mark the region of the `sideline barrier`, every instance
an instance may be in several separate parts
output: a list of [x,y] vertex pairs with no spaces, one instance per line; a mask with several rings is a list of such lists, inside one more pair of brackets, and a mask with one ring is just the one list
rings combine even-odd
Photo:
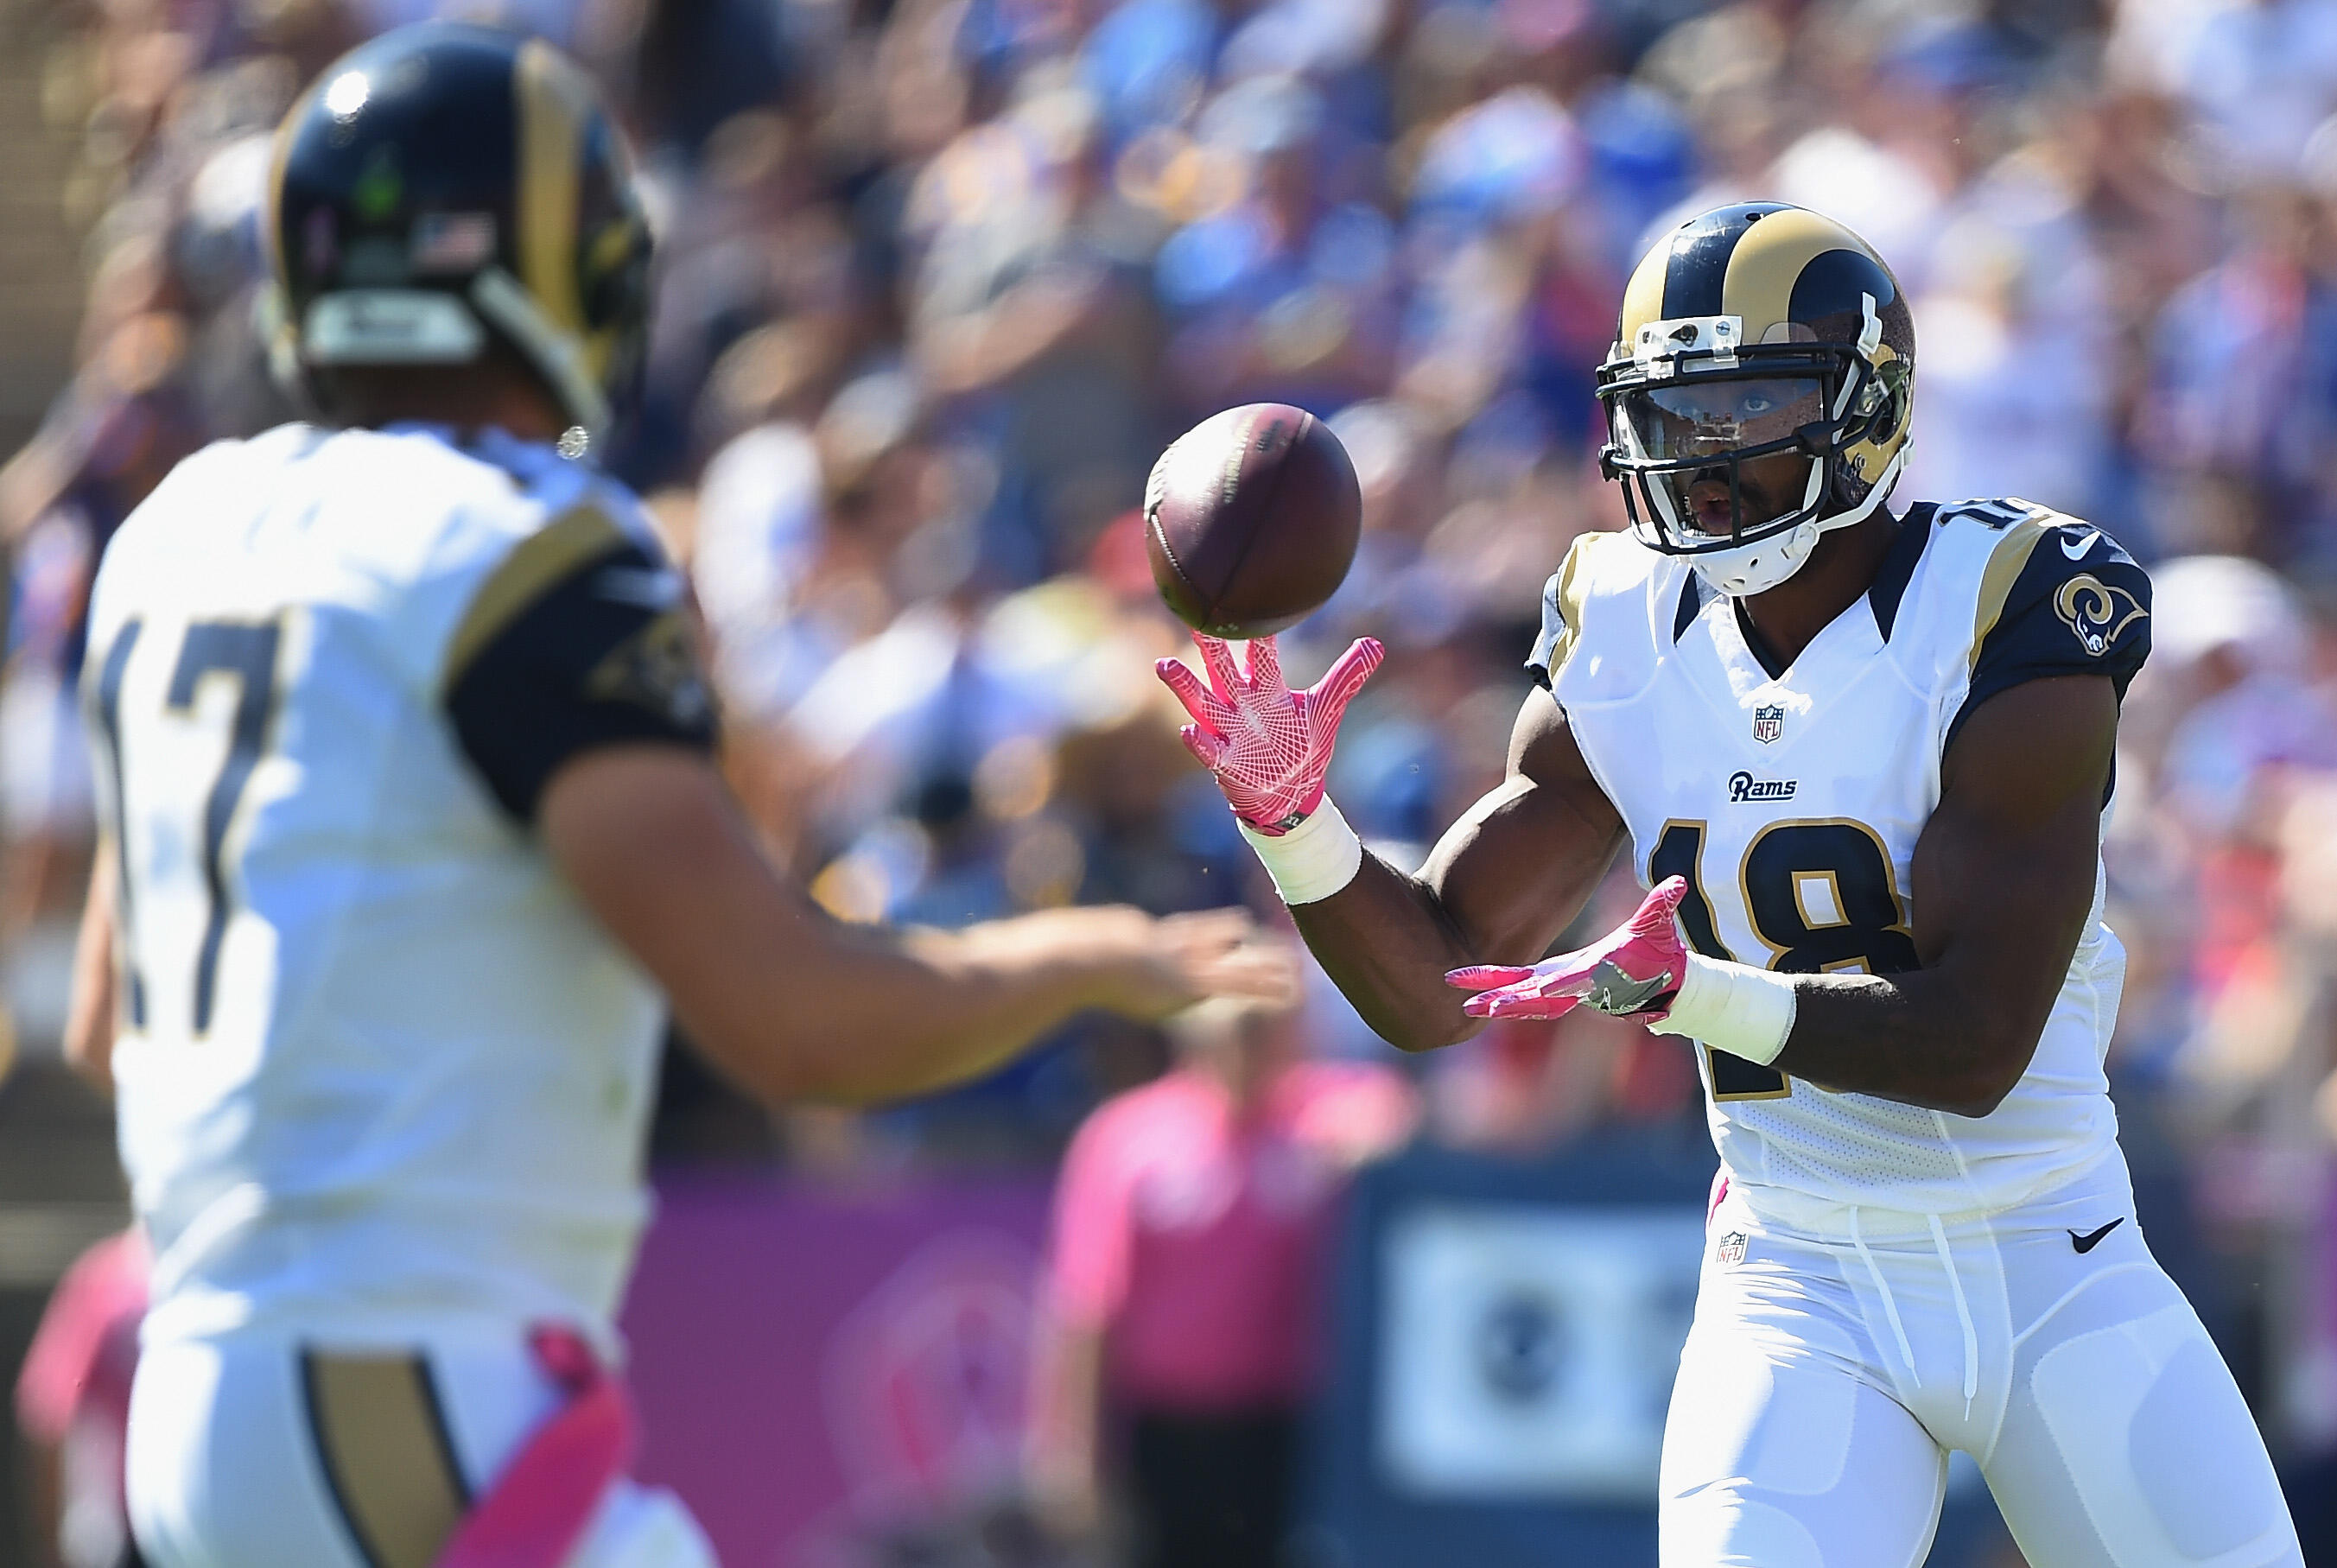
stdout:
[[693,1173],[660,1179],[659,1206],[622,1317],[644,1438],[637,1475],[676,1490],[695,1510],[727,1565],[764,1568],[856,1561],[847,1544],[886,1524],[952,1512],[1012,1486],[1021,1454],[1032,1293],[1051,1186],[1048,1177],[953,1178],[842,1188],[777,1180]]

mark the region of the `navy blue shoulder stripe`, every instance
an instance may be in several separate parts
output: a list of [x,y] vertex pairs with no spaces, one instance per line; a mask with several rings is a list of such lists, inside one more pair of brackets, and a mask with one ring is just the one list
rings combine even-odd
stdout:
[[1679,641],[1693,623],[1705,603],[1701,577],[1692,570],[1686,573],[1676,614],[1672,633],[1675,644]]
[[1881,637],[1887,643],[1892,637],[1897,613],[1912,575],[1925,551],[1937,509],[1936,504],[1923,503],[1914,505],[1903,518],[1868,595]]

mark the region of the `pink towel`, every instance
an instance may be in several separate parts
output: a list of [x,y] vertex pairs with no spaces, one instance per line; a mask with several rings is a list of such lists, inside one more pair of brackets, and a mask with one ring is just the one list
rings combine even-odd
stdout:
[[629,1466],[633,1447],[633,1416],[622,1381],[601,1366],[584,1338],[564,1327],[543,1326],[531,1332],[530,1346],[540,1366],[568,1394],[568,1404],[533,1433],[486,1492],[471,1508],[438,1560],[436,1568],[559,1568],[578,1543],[610,1485]]

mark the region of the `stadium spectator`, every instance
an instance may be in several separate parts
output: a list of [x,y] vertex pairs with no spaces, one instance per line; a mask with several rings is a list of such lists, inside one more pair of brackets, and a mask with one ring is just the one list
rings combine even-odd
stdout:
[[85,1251],[64,1274],[47,1305],[15,1383],[15,1417],[31,1455],[31,1492],[43,1563],[60,1568],[137,1568],[142,1561],[129,1534],[123,1465],[132,1378],[138,1361],[138,1329],[146,1308],[151,1254],[141,1233],[132,1230],[105,1239]]
[[1329,1204],[1345,1171],[1401,1142],[1413,1119],[1409,1093],[1387,1068],[1303,1061],[1297,1014],[1266,1006],[1204,1004],[1176,1023],[1178,1066],[1157,1081],[1104,1103],[1074,1139],[1061,1178],[1045,1294],[1049,1331],[1041,1343],[1032,1468],[1034,1491],[1069,1529],[1084,1529],[1097,1517],[1107,1453],[1121,1440],[1135,1561],[1153,1568],[1262,1568],[1279,1561],[1297,1462],[1300,1408],[1315,1372],[1320,1257]]

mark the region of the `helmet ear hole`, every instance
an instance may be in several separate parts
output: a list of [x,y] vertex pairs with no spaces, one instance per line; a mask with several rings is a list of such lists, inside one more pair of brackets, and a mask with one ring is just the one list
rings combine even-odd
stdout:
[[1903,395],[1903,388],[1892,388],[1886,396],[1882,407],[1878,412],[1870,439],[1878,444],[1887,443],[1898,434],[1905,416],[1908,401]]
[[1895,359],[1876,368],[1878,403],[1867,440],[1878,445],[1888,444],[1902,431],[1910,412],[1912,378],[1906,359]]

